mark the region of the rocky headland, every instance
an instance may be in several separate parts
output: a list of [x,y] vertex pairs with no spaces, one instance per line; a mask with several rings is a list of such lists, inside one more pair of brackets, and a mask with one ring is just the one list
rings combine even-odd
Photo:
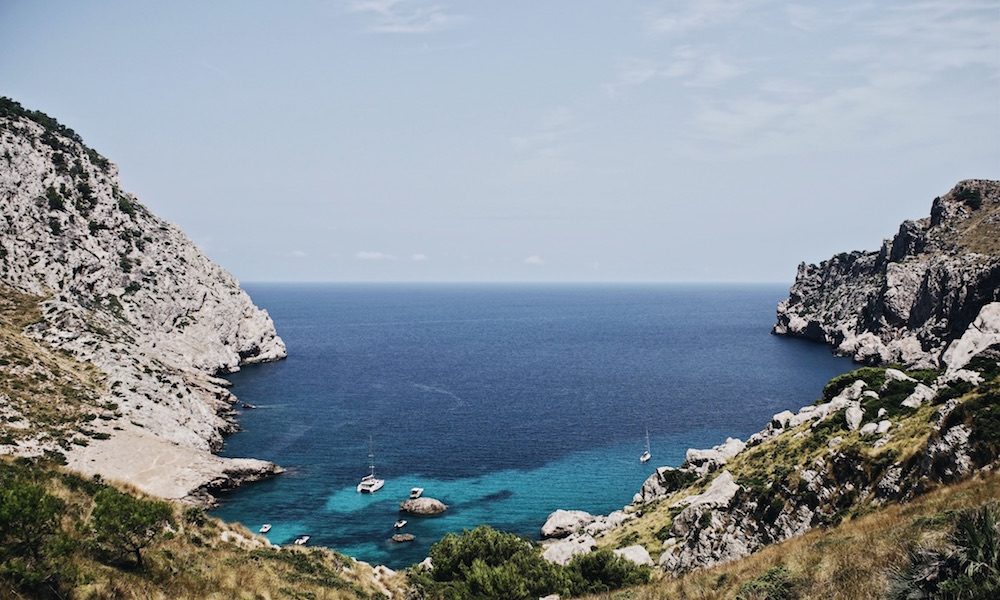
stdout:
[[[878,364],[895,363],[932,368],[943,365],[950,343],[960,337],[997,336],[1000,326],[997,316],[1000,297],[1000,181],[970,180],[959,182],[951,191],[933,200],[929,217],[902,222],[897,233],[877,250],[844,252],[816,265],[801,263],[788,298],[779,305],[774,333],[802,337],[831,344],[837,351],[863,363]],[[971,359],[969,352],[956,347],[951,350]],[[956,356],[947,363],[959,367]]]
[[846,252],[818,265],[801,265],[788,299],[779,304],[776,333],[823,341],[862,362],[875,363],[830,380],[817,401],[775,414],[762,430],[743,441],[731,438],[708,450],[690,449],[680,467],[656,467],[628,506],[605,517],[561,509],[551,514],[541,530],[545,558],[558,564],[603,547],[642,565],[653,561],[663,573],[675,575],[731,562],[818,527],[833,527],[847,519],[920,497],[927,492],[996,469],[1000,455],[1000,256],[1000,182],[969,179],[934,201],[930,218],[907,222],[878,252]]
[[287,354],[267,312],[256,307],[233,276],[207,258],[177,227],[157,217],[120,186],[115,165],[83,143],[77,134],[49,117],[5,98],[0,99],[0,288],[4,297],[3,330],[6,342],[0,353],[0,453],[57,457],[77,470],[127,482],[160,497],[209,501],[210,493],[278,472],[278,467],[262,460],[217,458],[224,436],[237,428],[233,397],[220,375],[238,370],[241,365],[280,359]]

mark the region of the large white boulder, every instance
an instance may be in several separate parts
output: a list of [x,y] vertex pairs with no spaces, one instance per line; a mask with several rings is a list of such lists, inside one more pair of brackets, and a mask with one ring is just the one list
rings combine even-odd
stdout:
[[574,535],[567,538],[558,540],[554,540],[545,544],[542,556],[547,561],[562,565],[567,564],[573,557],[577,555],[591,552],[595,547],[595,541],[593,537],[588,535]]
[[864,410],[858,405],[855,404],[848,407],[845,412],[845,419],[849,430],[854,431],[858,429],[864,416]]
[[725,442],[710,449],[688,449],[685,458],[685,465],[699,474],[704,474],[716,470],[745,449],[747,444],[738,439],[729,437]]
[[647,550],[642,545],[633,545],[627,547],[616,549],[612,552],[617,555],[622,557],[636,564],[643,566],[653,566],[653,561]]
[[917,408],[926,402],[930,402],[935,397],[935,391],[931,388],[923,384],[917,384],[917,385],[913,392],[905,399],[901,403],[902,406],[913,409]]
[[1000,344],[1000,302],[993,302],[983,306],[975,320],[966,330],[961,337],[950,344],[944,354],[943,361],[947,366],[949,372],[960,369],[967,365],[971,359],[984,350],[995,344]]
[[584,511],[574,510],[565,510],[559,509],[550,514],[541,529],[541,534],[542,538],[564,538],[578,531],[591,523],[595,520],[594,516]]

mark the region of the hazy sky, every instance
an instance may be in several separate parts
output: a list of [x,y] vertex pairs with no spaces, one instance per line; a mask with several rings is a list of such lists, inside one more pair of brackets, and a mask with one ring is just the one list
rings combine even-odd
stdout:
[[0,1],[0,92],[61,119],[119,166],[124,184],[157,213],[181,226],[207,253],[244,280],[790,281],[799,260],[817,261],[841,250],[876,247],[903,219],[925,216],[933,199],[964,177],[1000,178],[1000,2],[967,0],[915,2],[775,2],[759,0],[676,2],[373,0],[270,2]]

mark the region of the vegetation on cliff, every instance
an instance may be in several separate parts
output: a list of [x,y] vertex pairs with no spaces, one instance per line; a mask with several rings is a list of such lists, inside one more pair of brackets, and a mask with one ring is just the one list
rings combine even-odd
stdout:
[[19,459],[0,461],[0,598],[23,598],[142,599],[267,598],[338,599],[401,596],[402,579],[377,578],[369,566],[326,549],[293,547],[277,549],[238,525],[227,524],[205,515],[200,509],[149,498],[132,489],[110,485],[99,478],[85,478],[44,461]]

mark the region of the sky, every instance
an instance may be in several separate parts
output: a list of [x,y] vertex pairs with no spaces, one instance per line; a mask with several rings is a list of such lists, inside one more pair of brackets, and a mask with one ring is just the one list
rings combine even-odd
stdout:
[[965,178],[1000,178],[1000,0],[784,2],[763,0],[609,1],[302,0],[295,2],[0,1],[0,93],[55,116],[118,165],[124,186],[159,215],[178,225],[211,257],[244,281],[395,281],[790,282],[800,261],[816,262],[844,250],[877,248],[906,219],[927,216],[932,199]]

